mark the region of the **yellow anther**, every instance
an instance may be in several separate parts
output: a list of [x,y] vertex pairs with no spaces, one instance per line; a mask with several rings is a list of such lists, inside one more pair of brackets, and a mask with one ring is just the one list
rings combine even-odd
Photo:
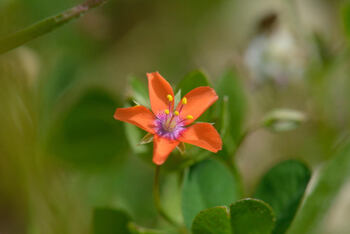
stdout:
[[165,114],[169,115],[168,114],[170,113],[168,109],[165,109],[164,113],[165,111]]
[[174,101],[173,100],[173,96],[169,94],[168,93],[167,98],[169,101],[170,102]]
[[173,113],[177,116],[180,114],[178,113],[180,112],[176,111]]
[[185,118],[189,119],[193,119],[193,116],[191,115],[187,115],[187,117]]
[[182,104],[187,104],[187,98],[185,96],[182,100]]

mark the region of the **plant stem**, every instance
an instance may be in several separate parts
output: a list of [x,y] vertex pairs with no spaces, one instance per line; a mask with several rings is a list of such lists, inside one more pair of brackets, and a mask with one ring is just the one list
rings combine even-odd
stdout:
[[260,129],[262,127],[259,125],[254,125],[249,128],[245,130],[245,132],[241,135],[236,144],[236,147],[234,153],[232,154],[233,156],[237,154],[238,150],[240,149],[244,142],[248,137],[249,136],[253,133]]
[[172,220],[164,211],[161,205],[160,200],[160,188],[159,184],[160,172],[160,167],[158,164],[155,169],[155,173],[153,191],[154,201],[156,209],[160,216],[166,220],[168,222],[174,226],[178,226],[175,221]]
[[234,159],[237,153],[242,146],[244,142],[247,138],[249,136],[253,133],[261,128],[261,126],[259,125],[254,125],[245,130],[238,140],[237,140],[235,149],[234,150],[234,151],[226,161],[226,164],[230,167],[236,176],[237,174],[237,170],[234,161]]
[[259,125],[254,125],[245,130],[245,132],[241,135],[236,144],[236,147],[234,151],[226,161],[225,159],[225,162],[228,167],[233,175],[240,181],[238,186],[239,186],[240,193],[243,195],[244,193],[244,188],[242,182],[241,174],[240,174],[235,162],[234,158],[238,151],[242,146],[244,142],[247,138],[249,136],[256,131],[262,127]]
[[67,23],[73,19],[78,18],[91,9],[100,6],[108,0],[86,0],[86,1],[57,15],[50,17],[12,34],[0,39],[0,54],[7,52],[24,44],[45,34],[50,32],[59,27]]

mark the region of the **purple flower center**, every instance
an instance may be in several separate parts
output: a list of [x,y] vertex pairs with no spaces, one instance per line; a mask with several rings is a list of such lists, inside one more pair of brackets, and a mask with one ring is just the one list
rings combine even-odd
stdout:
[[179,116],[172,113],[167,114],[163,113],[160,113],[156,115],[155,126],[155,128],[157,135],[164,137],[171,140],[175,140],[179,138],[181,134],[185,129],[184,122]]

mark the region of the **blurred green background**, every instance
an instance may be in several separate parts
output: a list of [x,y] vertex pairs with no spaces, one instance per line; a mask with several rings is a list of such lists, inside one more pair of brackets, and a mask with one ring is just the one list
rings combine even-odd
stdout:
[[[307,122],[292,132],[274,133],[261,129],[248,136],[234,158],[241,178],[244,197],[252,195],[258,182],[266,171],[278,162],[285,159],[298,159],[309,165],[317,175],[318,168],[333,158],[335,148],[348,140],[350,119],[350,78],[350,3],[340,0],[261,0],[257,1],[231,0],[183,0],[175,1],[153,0],[111,0],[106,4],[55,31],[0,56],[0,234],[21,233],[37,234],[42,233],[92,233],[94,212],[98,208],[123,209],[138,225],[163,228],[171,233],[171,228],[157,216],[152,199],[154,166],[151,162],[151,146],[136,146],[144,133],[113,119],[114,109],[131,104],[131,100],[138,94],[137,85],[146,85],[146,72],[159,71],[174,87],[189,73],[199,69],[206,75],[213,86],[229,94],[231,103],[228,109],[232,114],[229,136],[236,140],[241,132],[260,121],[271,110],[281,108],[296,109],[307,115]],[[80,3],[80,0],[0,0],[0,37],[8,34]],[[176,220],[181,221],[181,181],[184,165],[181,157],[175,152],[165,166],[162,176],[162,202]],[[327,222],[319,223],[320,233],[350,233],[350,201],[349,181],[344,173],[345,179],[325,215]],[[218,82],[228,76],[234,77],[234,82],[219,86]],[[203,121],[218,120],[214,117]]]

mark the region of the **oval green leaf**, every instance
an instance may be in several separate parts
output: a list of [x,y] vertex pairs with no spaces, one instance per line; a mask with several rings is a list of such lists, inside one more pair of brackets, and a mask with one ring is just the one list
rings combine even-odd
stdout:
[[[199,70],[195,70],[187,74],[179,83],[176,88],[177,92],[181,91],[181,95],[183,96],[185,95],[192,90],[198,87],[203,86],[210,86],[210,84],[207,77],[203,72]],[[211,108],[208,109],[210,110],[208,110],[202,114],[202,116],[197,120],[200,121],[208,122],[211,110]]]
[[231,234],[230,214],[229,213],[228,208],[224,206],[220,206],[220,207],[209,208],[209,209],[201,211],[195,218],[192,225],[192,233],[195,234]]
[[202,210],[213,207],[218,206],[228,205],[240,198],[239,179],[234,176],[225,165],[216,160],[210,159],[201,162],[191,167],[185,177],[182,195],[182,211],[185,223],[188,228],[190,228],[194,217]]
[[[217,113],[222,113],[222,109],[224,98],[225,96],[227,100],[228,117],[227,122],[228,127],[230,130],[229,134],[232,136],[233,140],[237,141],[241,134],[241,130],[244,117],[245,109],[245,99],[243,89],[236,72],[233,68],[224,74],[219,81],[217,86],[216,91],[219,96],[219,103],[215,106],[217,106]],[[235,143],[234,141],[230,143]],[[222,125],[222,123],[219,124]]]
[[195,88],[202,86],[208,86],[210,85],[208,80],[206,76],[203,72],[199,70],[195,70],[187,74],[179,83],[176,88],[177,92],[180,90],[181,90],[182,95],[185,95],[190,91]]
[[274,211],[276,216],[276,224],[273,233],[276,234],[284,234],[292,221],[298,208],[308,183],[310,179],[311,173],[308,167],[304,164],[295,160],[288,160],[278,164],[268,171],[263,177],[257,188],[257,190],[254,197],[262,200],[270,204]]
[[271,207],[266,203],[260,200],[247,198],[249,199],[243,199],[234,203],[230,207],[231,223],[233,234],[270,234],[274,228],[275,218]]
[[139,79],[135,77],[131,77],[130,79],[130,83],[132,91],[132,97],[134,101],[135,102],[140,105],[146,106],[146,107],[150,108],[150,103],[149,99],[148,90],[144,82],[143,82]]

